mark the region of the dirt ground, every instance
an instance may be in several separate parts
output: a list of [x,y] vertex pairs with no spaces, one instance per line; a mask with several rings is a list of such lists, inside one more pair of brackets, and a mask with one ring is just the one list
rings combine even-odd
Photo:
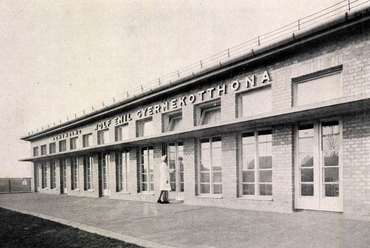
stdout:
[[3,247],[120,247],[131,248],[142,247],[136,245],[94,234],[54,222],[28,215],[23,214],[0,208],[0,246]]

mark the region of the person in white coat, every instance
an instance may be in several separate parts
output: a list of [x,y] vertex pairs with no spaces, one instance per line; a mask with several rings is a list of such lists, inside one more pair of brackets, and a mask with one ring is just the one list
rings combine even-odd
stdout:
[[160,188],[161,192],[159,197],[157,201],[157,203],[162,203],[167,204],[169,203],[168,198],[168,192],[171,191],[170,180],[170,171],[167,163],[167,156],[165,155],[161,157],[160,170]]

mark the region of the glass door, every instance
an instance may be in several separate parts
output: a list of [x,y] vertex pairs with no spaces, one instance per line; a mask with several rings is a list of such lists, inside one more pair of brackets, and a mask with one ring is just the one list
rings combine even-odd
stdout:
[[100,195],[106,196],[104,195],[109,195],[108,180],[108,167],[109,155],[104,153],[99,155],[99,181]]
[[60,185],[62,193],[62,194],[66,194],[68,192],[67,187],[67,170],[66,166],[65,159],[60,159]]
[[299,125],[296,131],[295,150],[295,209],[306,209],[332,211],[343,211],[343,185],[341,159],[341,126],[339,121],[331,121],[327,122],[314,123]]
[[169,199],[176,200],[184,200],[184,169],[183,158],[184,154],[183,149],[183,142],[179,142],[175,143],[169,143],[168,146],[168,163],[170,171],[170,179],[171,191],[169,194]]

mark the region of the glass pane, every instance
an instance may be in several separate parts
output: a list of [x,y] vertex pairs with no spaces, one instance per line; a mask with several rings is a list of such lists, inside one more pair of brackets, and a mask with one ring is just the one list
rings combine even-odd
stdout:
[[148,171],[148,164],[146,163],[144,164],[142,164],[142,171],[143,173],[147,173]]
[[243,195],[254,195],[255,193],[255,185],[253,184],[243,184]]
[[202,124],[206,124],[215,123],[219,122],[221,119],[221,109],[219,108],[214,108],[216,109],[202,111],[203,119],[203,120]]
[[314,173],[313,169],[301,169],[301,182],[315,182],[313,181],[314,179]]
[[309,125],[304,125],[303,127],[303,125],[299,127],[299,129],[298,134],[299,138],[309,137],[313,137],[314,132],[313,129],[313,125],[311,124]]
[[301,187],[301,196],[314,196],[314,185],[310,184],[302,184]]
[[180,192],[184,192],[184,183],[181,183],[180,186]]
[[222,172],[214,172],[213,175],[213,182],[222,182]]
[[242,142],[244,144],[242,145],[247,144],[254,144],[255,142],[255,140],[254,133],[245,133],[247,134],[243,134]]
[[243,158],[244,163],[243,168],[243,170],[248,169],[254,169],[255,165],[255,162],[254,157],[252,158]]
[[244,171],[243,174],[243,182],[254,182],[255,180],[255,172],[253,171]]
[[222,184],[215,184],[217,185],[213,185],[213,190],[214,192],[212,193],[217,194],[222,194]]
[[142,183],[142,187],[143,191],[147,191],[148,190],[147,185],[147,183]]
[[180,182],[184,182],[184,173],[180,173]]
[[243,145],[243,157],[255,157],[256,155],[256,145],[254,144],[249,144],[247,145]]
[[210,146],[209,139],[204,139],[202,140],[201,141],[201,150],[208,149],[210,149]]
[[176,177],[175,173],[170,173],[170,181],[172,182],[176,182]]
[[328,150],[335,150],[339,149],[340,144],[339,143],[339,135],[331,135],[329,136],[323,136],[322,139],[323,150],[325,151]]
[[331,152],[324,152],[324,166],[338,166],[339,164],[339,155],[337,151],[333,151]]
[[313,140],[315,139],[311,138],[301,138],[303,139],[299,139],[298,144],[299,148],[299,152],[305,152],[309,153],[313,152]]
[[270,130],[266,131],[262,131],[258,132],[258,141],[259,143],[266,142],[271,142],[272,140],[272,135]]
[[182,121],[182,117],[174,117],[170,122],[169,132],[170,131],[180,130],[181,128]]
[[203,194],[204,193],[205,194],[209,194],[210,192],[210,185],[208,184],[202,184],[200,185],[201,189],[200,190],[202,191],[199,191]]
[[328,197],[339,197],[339,184],[326,184],[325,187],[325,196]]
[[268,196],[272,195],[272,185],[270,184],[260,184],[260,195],[268,195]]
[[211,159],[211,155],[209,154],[211,154],[209,149],[208,149],[203,150],[202,148],[201,153],[201,159],[204,160],[209,160]]
[[222,162],[221,153],[221,149],[215,149],[214,151],[213,149],[212,158],[212,169],[215,171],[221,171],[222,169]]
[[268,156],[262,157],[260,155],[259,160],[259,167],[262,169],[268,168],[272,168],[272,156]]
[[322,124],[322,131],[323,135],[326,135],[339,134],[339,123],[338,121],[334,121],[332,122],[327,122]]
[[221,142],[221,138],[217,137],[216,138],[212,138],[212,146],[213,150],[215,148],[221,148],[222,144]]
[[301,167],[313,167],[314,160],[313,155],[312,153],[307,153],[309,154],[304,153],[303,154],[299,154],[299,163]]
[[260,182],[272,182],[272,171],[270,170],[266,170],[268,171],[260,171]]
[[210,169],[210,161],[208,160],[205,160],[201,161],[201,166],[200,171],[209,171]]
[[325,183],[326,182],[338,182],[339,180],[339,168],[324,168]]
[[170,182],[171,190],[172,191],[176,191],[176,184],[177,183],[173,182],[171,184]]
[[202,184],[204,182],[210,182],[210,174],[208,173],[201,173],[200,175]]
[[241,99],[242,103],[242,116],[246,116],[263,113],[272,111],[272,98],[271,87],[264,87],[263,89],[255,90],[251,92],[249,92],[243,95]]

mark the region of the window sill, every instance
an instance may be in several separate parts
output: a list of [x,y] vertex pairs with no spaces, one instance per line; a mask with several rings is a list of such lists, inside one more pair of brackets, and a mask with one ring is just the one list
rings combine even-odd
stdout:
[[261,201],[273,201],[273,197],[271,196],[242,196],[238,197],[238,199],[245,200]]
[[197,198],[204,198],[219,199],[223,199],[223,196],[221,195],[198,195]]
[[[131,194],[131,192],[125,191],[119,191],[115,193],[122,194]],[[140,194],[144,194],[146,193],[142,193]],[[154,193],[153,194],[154,196]]]
[[155,195],[155,193],[153,192],[140,192],[137,194],[142,195]]
[[72,191],[80,192],[80,189],[73,189]]
[[95,190],[93,189],[88,189],[84,191],[88,192],[95,192]]

